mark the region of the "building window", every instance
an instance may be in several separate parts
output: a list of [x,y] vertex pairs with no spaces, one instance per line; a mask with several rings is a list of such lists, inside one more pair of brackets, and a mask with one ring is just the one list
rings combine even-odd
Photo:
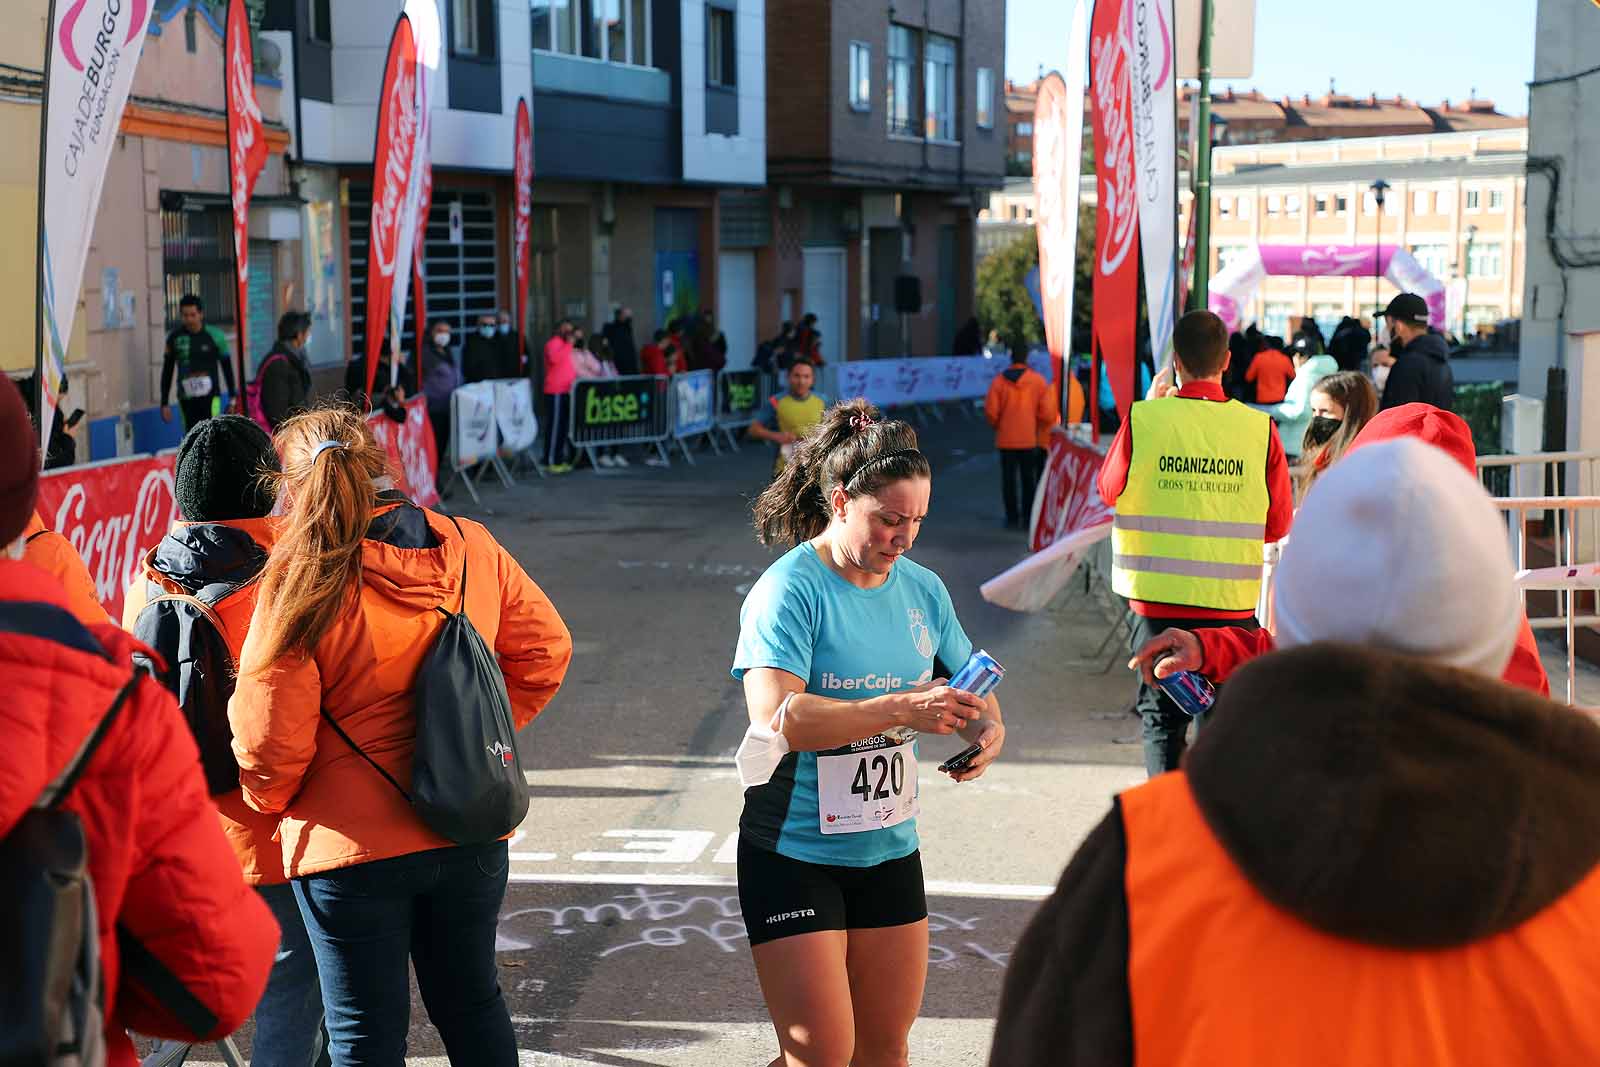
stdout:
[[1302,207],[1302,200],[1300,194],[1288,194],[1285,199],[1286,214],[1291,217],[1299,217]]
[[1313,198],[1315,214],[1319,217],[1327,217],[1329,212],[1328,210],[1329,206],[1327,195],[1317,195]]
[[651,0],[530,0],[532,49],[637,66],[651,66],[650,26]]
[[1020,150],[1015,155],[1015,159],[1020,163],[1031,163],[1031,151],[1027,150]]
[[708,5],[707,9],[706,63],[707,83],[715,86],[731,88],[736,86],[735,27],[735,11]]
[[1476,189],[1468,189],[1465,194],[1465,210],[1470,213],[1477,213],[1480,209],[1480,191]]
[[1416,190],[1413,195],[1413,215],[1425,215],[1429,213],[1430,199],[1430,194],[1424,190]]
[[1391,217],[1398,216],[1404,199],[1403,194],[1386,197],[1384,204],[1384,214]]
[[1465,324],[1467,334],[1472,335],[1484,330],[1492,329],[1504,315],[1498,307],[1486,305],[1468,305],[1465,309]]
[[1217,204],[1217,213],[1219,218],[1230,218],[1232,213],[1232,197],[1219,197],[1216,202]]
[[1468,270],[1471,278],[1500,278],[1502,270],[1502,252],[1500,243],[1474,243],[1470,248],[1468,259]]
[[1250,220],[1252,212],[1252,198],[1241,196],[1237,199],[1237,215],[1240,220]]
[[1369,191],[1363,194],[1363,214],[1370,217],[1377,213],[1377,204],[1376,199],[1373,193]]
[[956,76],[956,43],[953,39],[931,34],[928,36],[925,65],[925,103],[924,136],[931,140],[954,141],[957,135],[955,120]]
[[1450,272],[1451,254],[1450,246],[1444,244],[1418,244],[1411,247],[1412,254],[1421,266],[1437,278],[1446,278]]
[[978,68],[976,78],[976,123],[979,128],[993,129],[995,124],[994,117],[994,71],[990,68]]
[[1266,199],[1266,215],[1269,217],[1275,217],[1279,214],[1281,206],[1281,197],[1277,194],[1270,194]]
[[1246,246],[1216,245],[1217,273],[1223,271],[1239,257],[1245,250]]
[[1491,212],[1499,212],[1504,210],[1504,194],[1503,190],[1496,189],[1489,192],[1489,203],[1488,207]]
[[871,90],[871,45],[865,42],[854,41],[850,43],[850,106],[852,110],[865,112],[870,110]]
[[1032,136],[1033,132],[1033,124],[1030,122],[1019,122],[1016,127],[1016,132],[1018,136]]
[[1335,216],[1342,217],[1348,214],[1349,206],[1348,197],[1343,195],[1335,195],[1334,202]]
[[1269,302],[1265,304],[1261,330],[1267,334],[1287,338],[1292,332],[1288,326],[1292,316],[1296,322],[1302,313],[1294,304],[1278,302]]
[[311,0],[309,7],[310,20],[309,35],[311,40],[319,43],[332,44],[331,7],[332,0]]
[[886,95],[888,130],[891,134],[914,136],[916,132],[913,115],[912,89],[916,55],[916,34],[907,27],[891,24],[889,28]]
[[494,57],[493,26],[494,8],[478,0],[453,0],[451,7],[451,52],[456,55],[489,59]]

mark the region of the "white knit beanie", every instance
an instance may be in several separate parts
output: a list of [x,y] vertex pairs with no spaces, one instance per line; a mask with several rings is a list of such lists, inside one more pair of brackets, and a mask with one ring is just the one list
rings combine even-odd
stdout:
[[1443,451],[1413,439],[1397,439],[1352,451],[1318,480],[1299,511],[1276,575],[1274,606],[1277,643],[1284,648],[1327,639],[1375,646],[1498,677],[1511,657],[1521,618],[1504,520],[1482,487]]

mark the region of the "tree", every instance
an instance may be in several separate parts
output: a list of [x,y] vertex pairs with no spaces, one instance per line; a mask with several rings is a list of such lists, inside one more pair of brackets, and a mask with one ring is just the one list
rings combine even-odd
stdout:
[[[1043,325],[1025,283],[1026,276],[1038,266],[1038,244],[1032,233],[1027,233],[985,259],[979,266],[977,276],[976,313],[984,330],[997,330],[1007,343],[1018,337],[1031,343],[1044,341]],[[1091,319],[1092,277],[1095,243],[1095,211],[1091,205],[1080,205],[1075,270],[1073,332],[1075,337],[1087,337]],[[1083,347],[1080,340],[1074,347]]]

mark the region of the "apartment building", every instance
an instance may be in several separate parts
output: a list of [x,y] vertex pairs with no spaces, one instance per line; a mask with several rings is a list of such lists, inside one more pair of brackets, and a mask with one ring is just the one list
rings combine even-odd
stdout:
[[[768,138],[769,215],[774,244],[758,252],[759,322],[765,334],[809,311],[818,316],[826,359],[946,352],[959,325],[972,314],[977,211],[1003,180],[1006,138],[999,73],[1004,68],[1003,8],[942,0],[912,6],[881,0],[844,4],[820,0],[771,0],[767,9],[768,127],[777,133]],[[904,315],[897,308],[897,290],[918,299]]]

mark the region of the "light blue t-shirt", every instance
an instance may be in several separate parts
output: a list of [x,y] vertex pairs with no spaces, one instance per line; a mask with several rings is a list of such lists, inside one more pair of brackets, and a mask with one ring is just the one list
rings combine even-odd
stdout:
[[[741,610],[741,631],[731,674],[738,680],[749,668],[776,667],[806,680],[806,693],[842,700],[861,700],[908,689],[935,678],[935,659],[947,675],[961,668],[973,647],[959,623],[947,590],[936,574],[905,557],[898,559],[883,585],[868,590],[851,585],[826,565],[809,542],[800,544],[775,562],[752,587]],[[768,783],[747,789],[740,829],[742,839],[798,860],[827,865],[865,867],[908,856],[919,847],[914,818],[892,827],[825,835],[820,828],[816,752],[792,752],[786,755]],[[851,745],[822,755],[852,753]]]

